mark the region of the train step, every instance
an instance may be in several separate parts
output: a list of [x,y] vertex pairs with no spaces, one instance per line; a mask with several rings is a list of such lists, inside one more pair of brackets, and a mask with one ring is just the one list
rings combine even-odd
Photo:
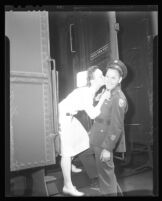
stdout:
[[[46,194],[49,196],[58,194],[62,194],[63,182],[63,176],[61,170],[60,170],[56,172],[48,172],[46,176],[45,177],[45,182],[48,193]],[[85,171],[83,170],[82,172],[78,173],[72,173],[72,181],[74,185],[75,185],[77,189],[86,188],[84,187],[90,186],[91,182],[91,181]]]

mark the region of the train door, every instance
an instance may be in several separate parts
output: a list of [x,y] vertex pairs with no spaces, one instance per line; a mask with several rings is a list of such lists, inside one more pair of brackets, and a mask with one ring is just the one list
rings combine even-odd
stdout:
[[85,61],[80,64],[84,67],[81,68],[87,67],[86,68],[90,65],[98,65],[103,71],[103,73],[108,62],[109,62],[113,59],[118,59],[118,46],[117,37],[118,25],[116,22],[116,16],[115,12],[90,12],[84,13],[85,12],[81,13],[78,20],[81,28],[79,30],[78,28],[79,41],[83,41],[80,44],[80,49],[83,50],[79,52],[83,53],[77,56],[81,58],[83,57]]
[[57,82],[55,69],[51,69],[50,59],[49,36],[48,13],[47,11],[39,12],[34,11],[20,12],[7,11],[5,14],[5,34],[9,40],[10,46],[10,170],[13,171],[22,170],[30,168],[41,167],[56,163],[53,140],[53,136],[56,132],[57,127],[56,122],[57,118]]

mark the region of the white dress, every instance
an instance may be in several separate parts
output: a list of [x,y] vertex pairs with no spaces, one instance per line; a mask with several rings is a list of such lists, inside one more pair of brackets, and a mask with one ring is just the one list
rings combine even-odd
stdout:
[[84,110],[86,111],[88,107],[88,111],[92,106],[93,108],[93,96],[91,90],[87,87],[82,87],[76,89],[69,94],[66,98],[59,103],[59,119],[60,129],[61,149],[61,155],[64,156],[74,156],[89,148],[89,137],[87,132],[80,122],[73,116],[69,116],[65,115],[68,113],[72,113],[75,111]]

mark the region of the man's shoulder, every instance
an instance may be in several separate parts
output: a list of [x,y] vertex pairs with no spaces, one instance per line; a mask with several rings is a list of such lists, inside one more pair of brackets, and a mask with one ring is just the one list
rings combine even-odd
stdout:
[[118,105],[120,107],[125,107],[127,103],[127,100],[124,94],[120,88],[117,92],[117,97],[116,95],[117,99]]
[[117,93],[117,97],[120,98],[125,99],[126,101],[126,97],[121,89],[118,89]]

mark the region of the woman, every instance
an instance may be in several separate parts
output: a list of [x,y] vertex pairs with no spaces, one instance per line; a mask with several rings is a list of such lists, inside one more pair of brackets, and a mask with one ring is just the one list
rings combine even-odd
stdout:
[[100,108],[103,102],[106,95],[102,96],[97,106],[93,107],[93,99],[97,90],[104,85],[104,81],[102,71],[98,69],[98,66],[93,66],[88,69],[87,74],[87,86],[78,88],[73,91],[62,101],[59,104],[59,118],[60,128],[61,150],[61,165],[64,181],[63,192],[74,196],[82,196],[85,194],[82,192],[80,192],[73,186],[71,178],[71,158],[89,148],[89,136],[84,128],[81,124],[73,115],[82,110],[86,111],[90,118],[93,119],[100,114]]

